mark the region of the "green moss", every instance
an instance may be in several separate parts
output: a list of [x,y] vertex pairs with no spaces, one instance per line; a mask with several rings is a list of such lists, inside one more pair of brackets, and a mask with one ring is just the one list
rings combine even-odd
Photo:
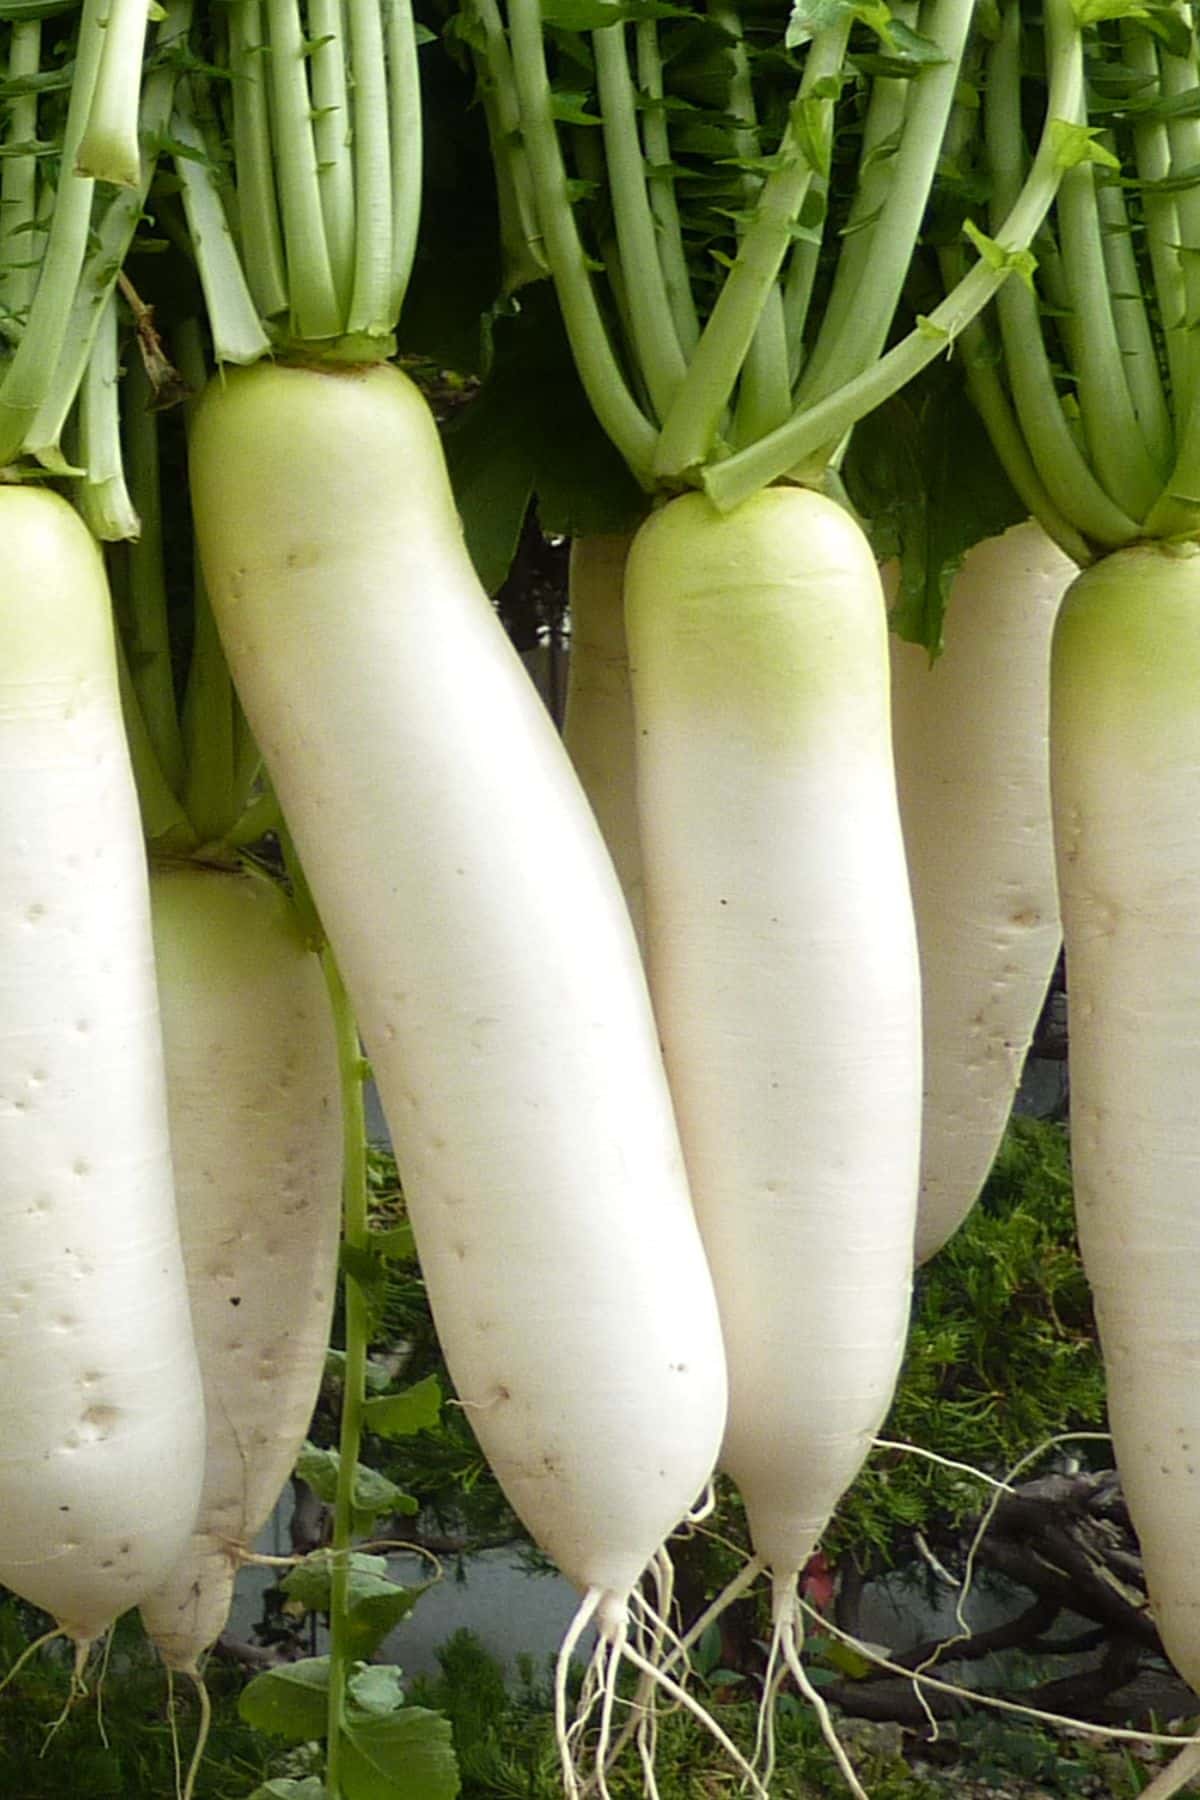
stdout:
[[[505,1693],[501,1668],[472,1633],[458,1631],[440,1653],[441,1675],[432,1681],[413,1683],[412,1698],[446,1713],[452,1720],[463,1783],[462,1800],[561,1800],[562,1780],[553,1735],[550,1672],[537,1670],[527,1659],[520,1667],[517,1684]],[[663,1712],[657,1737],[656,1776],[661,1800],[695,1800],[735,1793],[738,1787],[726,1753],[684,1712]],[[786,1695],[779,1704],[777,1772],[771,1788],[772,1800],[823,1800],[846,1791],[809,1707]],[[946,1789],[913,1774],[898,1750],[898,1731],[848,1724],[844,1730],[854,1763],[873,1800],[945,1800]],[[698,1696],[735,1741],[748,1752],[755,1737],[757,1700],[742,1693],[735,1698],[717,1682],[698,1683]],[[610,1776],[612,1800],[644,1800],[645,1789],[637,1756],[631,1749]]]

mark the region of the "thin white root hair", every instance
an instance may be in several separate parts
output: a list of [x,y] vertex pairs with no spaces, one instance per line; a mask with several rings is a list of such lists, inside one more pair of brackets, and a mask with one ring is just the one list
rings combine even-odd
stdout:
[[1200,1737],[1182,1738],[1176,1735],[1101,1725],[1032,1707],[978,1690],[971,1690],[958,1685],[900,1665],[823,1617],[801,1598],[798,1606],[828,1633],[874,1665],[913,1683],[968,1700],[972,1704],[1066,1728],[1078,1734],[1116,1741],[1156,1744],[1178,1749],[1187,1746],[1200,1746]]
[[194,1800],[195,1788],[210,1733],[212,1721],[211,1700],[205,1683],[198,1669],[193,1666],[186,1671],[191,1679],[196,1695],[199,1713],[197,1736],[182,1793],[182,1800]]
[[628,1623],[623,1623],[611,1642],[603,1686],[599,1731],[595,1759],[597,1791],[602,1800],[611,1800],[606,1774],[606,1760],[610,1749],[617,1681],[621,1657],[628,1641]]
[[93,1647],[91,1639],[76,1640],[72,1671],[68,1695],[60,1712],[48,1728],[39,1753],[39,1757],[45,1756],[53,1740],[65,1722],[76,1702],[86,1697],[88,1692],[86,1673],[87,1664]]
[[710,1516],[716,1510],[716,1494],[715,1485],[711,1479],[706,1485],[693,1510],[685,1516],[683,1523],[688,1526],[695,1526]]
[[[652,1677],[640,1672],[635,1693],[627,1703],[631,1714],[613,1740],[612,1715],[616,1699],[616,1680],[621,1653],[625,1650],[630,1630],[641,1656],[656,1666],[661,1662],[663,1638],[670,1631],[640,1589],[631,1592],[629,1623],[609,1647],[602,1640],[589,1666],[575,1719],[568,1732],[574,1760],[583,1761],[576,1747],[594,1709],[595,1693],[589,1694],[589,1679],[598,1660],[611,1650],[619,1654],[610,1655],[604,1687],[604,1707],[599,1744],[591,1771],[580,1783],[583,1797],[596,1794],[603,1800],[608,1795],[607,1776],[630,1741],[635,1738],[644,1769],[653,1767],[657,1735],[657,1691]],[[664,1576],[656,1558],[648,1570],[662,1596]],[[674,1574],[666,1558],[668,1590]]]
[[[941,1736],[940,1723],[933,1711],[932,1706],[923,1689],[919,1683],[913,1682],[913,1694],[925,1717],[929,1731],[931,1743],[939,1741]],[[925,1665],[921,1665],[923,1673]]]
[[480,1411],[489,1410],[508,1398],[508,1393],[501,1387],[488,1400],[476,1400],[461,1398],[448,1398],[443,1404],[460,1408],[465,1411]]
[[599,1638],[585,1669],[574,1717],[567,1731],[567,1744],[575,1767],[579,1769],[585,1759],[581,1747],[597,1703],[603,1691],[607,1650],[605,1639]]
[[[680,1641],[668,1622],[674,1587],[674,1569],[665,1548],[661,1548],[653,1560],[648,1572],[656,1591],[657,1607],[653,1606],[643,1590],[636,1590],[633,1596],[637,1647],[648,1660],[658,1666],[664,1661],[664,1644],[669,1640],[673,1643]],[[633,1720],[638,1751],[644,1771],[648,1766],[652,1771],[656,1759],[658,1728],[657,1690],[648,1677],[640,1673],[633,1703]],[[627,1741],[627,1727],[618,1741]]]
[[[674,1568],[667,1550],[662,1545],[646,1568],[656,1590],[657,1608],[653,1605],[641,1588],[634,1589],[629,1599],[636,1630],[636,1642],[644,1657],[658,1667],[669,1668],[681,1660],[687,1663],[687,1646],[668,1622],[674,1593]],[[634,1737],[645,1768],[647,1754],[653,1761],[657,1739],[658,1717],[658,1691],[652,1678],[642,1672],[630,1704],[630,1716],[619,1731],[606,1760],[606,1768],[611,1768]],[[594,1776],[583,1785],[584,1796],[595,1790]],[[663,1645],[669,1639],[673,1647],[669,1655],[663,1656]]]
[[[663,1695],[698,1719],[733,1762],[757,1800],[770,1800],[754,1765],[741,1752],[707,1710],[670,1672],[682,1662],[686,1674],[689,1650],[726,1607],[750,1589],[764,1570],[758,1559],[749,1560],[682,1637],[675,1633],[666,1619],[673,1595],[673,1571],[664,1550],[648,1566],[657,1590],[658,1608],[639,1590],[630,1595],[634,1632],[620,1644],[618,1658],[638,1671],[640,1678],[631,1706],[631,1715],[606,1751],[601,1763],[581,1785],[574,1763],[573,1748],[583,1723],[583,1701],[573,1726],[566,1727],[565,1685],[562,1699],[560,1756],[565,1745],[572,1765],[567,1791],[570,1800],[583,1800],[593,1792],[603,1798],[607,1791],[598,1777],[612,1767],[631,1740],[635,1738],[650,1800],[657,1800],[658,1790],[652,1775],[658,1701]],[[672,1647],[663,1655],[668,1639]],[[559,1664],[568,1645],[565,1640]]]
[[355,1555],[390,1551],[418,1556],[431,1564],[440,1577],[443,1572],[443,1565],[439,1557],[425,1545],[394,1537],[359,1541],[341,1551],[330,1545],[323,1545],[312,1551],[283,1555],[255,1551],[235,1539],[220,1539],[222,1548],[239,1566],[271,1568],[293,1568],[319,1556],[331,1561],[346,1560]]
[[999,1480],[970,1464],[945,1457],[924,1447],[909,1443],[876,1438],[871,1445],[873,1449],[894,1451],[916,1456],[950,1470],[966,1474],[983,1484],[1001,1492],[1012,1492],[1008,1480]]
[[957,1632],[943,1640],[915,1670],[906,1671],[913,1685],[914,1695],[925,1714],[933,1742],[940,1736],[940,1726],[917,1681],[958,1645],[968,1641],[974,1634],[964,1611],[973,1586],[979,1549],[1003,1497],[1015,1491],[1013,1483],[1022,1470],[1038,1460],[1049,1450],[1063,1443],[1086,1441],[1111,1443],[1111,1434],[1094,1432],[1054,1434],[1017,1459],[1000,1481],[968,1464],[945,1458],[920,1446],[882,1439],[875,1439],[874,1447],[916,1455],[944,1467],[967,1474],[987,1485],[993,1490],[968,1548],[962,1580],[958,1580],[935,1559],[918,1533],[917,1546],[938,1575],[957,1590],[955,1609]]
[[[431,1565],[436,1581],[444,1579],[445,1569],[442,1561],[435,1552],[423,1545],[406,1540],[391,1538],[379,1538],[356,1543],[347,1554],[356,1553],[397,1552],[418,1556]],[[342,1553],[333,1551],[334,1556]]]
[[670,1624],[661,1607],[653,1604],[642,1594],[635,1592],[632,1597],[633,1610],[642,1622],[653,1646],[660,1652],[665,1643],[670,1642],[673,1662],[688,1661],[688,1652],[683,1640]]
[[650,1663],[631,1645],[626,1644],[623,1655],[635,1667],[650,1675],[654,1682],[698,1720],[733,1761],[757,1800],[771,1800],[754,1768],[703,1705],[667,1674],[665,1667],[656,1667]]
[[663,1664],[664,1671],[668,1671],[680,1661],[686,1661],[689,1652],[708,1628],[728,1607],[745,1594],[765,1571],[762,1563],[756,1557],[750,1558],[677,1642],[677,1647]]
[[651,1573],[656,1593],[658,1614],[666,1631],[678,1642],[678,1635],[672,1631],[669,1622],[674,1599],[675,1577],[674,1565],[664,1545],[656,1553],[651,1565]]
[[783,1670],[780,1659],[782,1620],[776,1619],[773,1625],[763,1683],[763,1689],[757,1716],[753,1760],[756,1767],[762,1766],[763,1785],[769,1788],[775,1766],[776,1742],[774,1718],[775,1705]]
[[639,1731],[637,1739],[637,1746],[643,1774],[644,1793],[647,1800],[662,1800],[656,1779],[654,1746],[653,1742],[648,1742]]
[[[998,1490],[992,1496],[982,1515],[968,1551],[964,1569],[964,1575],[956,1605],[955,1617],[960,1629],[960,1635],[946,1642],[949,1644],[959,1643],[972,1634],[965,1617],[965,1603],[972,1585],[979,1548],[999,1505],[1001,1494]],[[1075,1442],[1102,1442],[1112,1444],[1111,1434],[1099,1432],[1072,1432],[1052,1435],[1018,1459],[1007,1472],[1004,1487],[1010,1489],[1015,1477],[1050,1450],[1061,1444]]]
[[[636,1746],[643,1771],[645,1791],[651,1795],[658,1793],[654,1771],[657,1756],[658,1726],[657,1691],[652,1681],[643,1674],[639,1674],[637,1687],[632,1703],[633,1713],[611,1753],[610,1762],[616,1763],[620,1744],[628,1740],[629,1723],[633,1723]],[[657,1664],[662,1660],[662,1636],[657,1625],[651,1622],[647,1609],[639,1606],[634,1613],[635,1642],[638,1649],[651,1661]]]
[[[641,1674],[635,1692],[629,1702],[630,1714],[606,1751],[603,1764],[598,1763],[582,1783],[582,1794],[585,1798],[594,1793],[604,1793],[600,1775],[613,1767],[631,1740],[636,1738],[640,1749],[648,1731],[652,1745],[656,1728],[653,1681]],[[633,1617],[633,1627],[638,1645],[651,1661],[655,1660],[654,1639],[647,1634],[644,1621],[635,1613]],[[576,1724],[572,1732],[582,1723],[577,1712]]]
[[1142,1792],[1140,1800],[1170,1800],[1188,1780],[1200,1772],[1200,1740],[1189,1740],[1181,1751],[1156,1777]]
[[[718,1611],[739,1595],[745,1570],[722,1592],[685,1636],[681,1637],[669,1624],[668,1616],[674,1593],[674,1568],[664,1546],[658,1551],[649,1568],[658,1593],[658,1609],[653,1607],[642,1591],[636,1589],[630,1598],[641,1623],[652,1620],[656,1629],[643,1652],[656,1668],[666,1672],[683,1662],[685,1673],[690,1672],[689,1651]],[[657,1733],[659,1689],[652,1677],[643,1672],[631,1703],[632,1713],[617,1736],[608,1760],[609,1768],[617,1761],[631,1740],[636,1736],[644,1767],[647,1752],[653,1757]],[[673,1647],[667,1655],[662,1655],[662,1643],[668,1637]],[[583,1789],[585,1795],[591,1791],[590,1784]],[[645,1641],[639,1636],[639,1646]]]
[[769,1786],[774,1774],[777,1755],[777,1701],[789,1671],[785,1660],[779,1659],[773,1679],[771,1698],[771,1709],[767,1716],[767,1762],[763,1775],[764,1785]]
[[913,1536],[914,1546],[933,1573],[947,1586],[957,1590],[960,1585],[959,1580],[941,1561],[928,1543],[921,1531],[915,1530]]
[[104,1717],[104,1687],[110,1664],[114,1634],[110,1631],[105,1638],[95,1690],[96,1718],[97,1732],[103,1747],[106,1751],[110,1748]]
[[559,1752],[565,1794],[572,1800],[580,1800],[580,1788],[576,1777],[567,1720],[567,1685],[571,1656],[598,1607],[602,1596],[599,1588],[587,1589],[566,1631],[556,1659],[554,1690],[555,1714],[555,1737]]
[[174,1792],[177,1800],[182,1800],[183,1774],[175,1700],[174,1670],[168,1665],[166,1669],[167,1701],[167,1721],[172,1754],[174,1783]]
[[812,1683],[803,1665],[797,1640],[797,1629],[799,1618],[798,1597],[793,1590],[788,1611],[779,1621],[780,1641],[783,1657],[798,1687],[814,1710],[823,1735],[854,1800],[869,1800],[839,1739],[826,1703]]
[[31,1642],[21,1653],[11,1667],[0,1680],[0,1693],[4,1690],[16,1677],[28,1661],[47,1644],[60,1638],[65,1638],[66,1634],[62,1626],[56,1626]]
[[[746,1545],[700,1522],[692,1527],[695,1534],[704,1538],[710,1543],[729,1552],[743,1562],[747,1557]],[[751,1550],[749,1560],[755,1560]]]
[[[639,1646],[656,1666],[665,1665],[664,1646],[669,1640],[672,1647],[672,1661],[677,1647],[687,1668],[687,1653],[680,1637],[669,1621],[674,1600],[675,1570],[665,1544],[655,1554],[649,1572],[655,1589],[657,1605],[652,1606],[644,1591],[639,1590],[634,1596],[643,1627],[648,1623],[652,1626],[647,1649],[639,1638]],[[638,1752],[646,1777],[647,1791],[652,1800],[659,1793],[653,1771],[656,1760],[659,1716],[658,1689],[644,1674],[639,1677],[637,1697],[641,1709],[636,1722]],[[706,1493],[715,1505],[714,1490],[710,1482]]]

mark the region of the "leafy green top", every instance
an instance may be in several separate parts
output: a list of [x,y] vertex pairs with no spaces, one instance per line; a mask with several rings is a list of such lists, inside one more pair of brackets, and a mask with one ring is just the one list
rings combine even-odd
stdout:
[[928,200],[958,88],[974,0],[797,0],[787,18],[715,0],[704,11],[659,0],[543,0],[464,0],[453,29],[474,60],[492,139],[511,287],[552,274],[581,379],[598,418],[646,490],[701,482],[722,507],[782,474],[819,482],[854,422],[943,352],[1013,269],[1029,274],[1029,244],[1063,175],[1060,125],[1073,119],[1082,89],[1080,28],[1066,0],[1051,0],[1052,71],[1039,151],[1028,179],[989,234],[972,222],[977,260],[954,294],[881,359]]
[[[1200,219],[1200,57],[1189,8],[1162,0],[1073,0],[1075,18],[1084,30],[1088,81],[1074,110],[1055,120],[1052,148],[1063,174],[1056,200],[1034,243],[1038,267],[1027,283],[1008,282],[998,296],[995,322],[979,332],[968,363],[972,390],[1015,485],[1054,537],[1081,562],[1142,538],[1194,537],[1200,530],[1200,417],[1197,376],[1200,269],[1192,249]],[[1039,23],[1010,2],[989,52],[982,112],[975,117],[971,152],[990,172],[993,218],[1001,216],[1024,177],[1027,110],[1038,103],[1047,65]]]

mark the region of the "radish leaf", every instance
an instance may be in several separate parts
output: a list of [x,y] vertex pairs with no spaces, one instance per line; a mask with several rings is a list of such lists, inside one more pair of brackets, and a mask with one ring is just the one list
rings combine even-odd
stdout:
[[342,1765],[345,1800],[454,1800],[460,1787],[449,1722],[433,1713],[417,1708],[407,1708],[386,1717],[365,1717],[348,1721],[344,1732]]
[[430,1375],[401,1392],[368,1399],[364,1407],[363,1420],[366,1429],[384,1438],[393,1439],[410,1436],[434,1426],[438,1421],[442,1400],[441,1388],[436,1376]]
[[327,1719],[329,1669],[328,1658],[307,1658],[266,1672],[252,1678],[239,1697],[238,1712],[245,1722],[266,1733],[297,1743],[319,1740],[325,1734]]

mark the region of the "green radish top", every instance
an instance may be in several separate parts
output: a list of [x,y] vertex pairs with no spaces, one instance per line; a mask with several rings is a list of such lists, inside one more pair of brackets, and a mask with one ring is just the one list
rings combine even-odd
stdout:
[[214,18],[217,62],[230,79],[215,81],[197,60],[178,89],[173,127],[175,160],[218,363],[250,363],[274,349],[312,359],[366,362],[387,359],[415,253],[421,182],[421,126],[417,60],[418,32],[408,0],[351,0],[347,7],[324,0],[239,0]]
[[145,208],[161,142],[168,136],[184,34],[190,24],[192,0],[168,0],[156,17],[149,57],[142,68],[148,9],[134,0],[85,0],[81,8],[39,6],[0,18],[0,65],[6,99],[0,177],[0,329],[8,354],[0,364],[0,470],[30,457],[58,475],[72,468],[72,411],[128,247]]
[[[1193,537],[1200,533],[1200,427],[1196,319],[1200,298],[1200,271],[1189,247],[1200,224],[1200,191],[1195,182],[1200,132],[1189,101],[1200,83],[1200,43],[1188,8],[1146,8],[1118,3],[1078,9],[1085,25],[1089,85],[1054,127],[1062,181],[1022,280],[1006,284],[998,296],[994,320],[973,332],[965,358],[972,394],[1015,486],[1054,539],[1081,564],[1143,538]],[[1049,69],[1037,25],[1011,0],[988,51],[983,109],[960,119],[959,165],[969,180],[989,182],[993,219],[1004,215],[1026,171],[1025,121]],[[959,274],[953,251],[942,258],[948,279]]]
[[991,235],[967,221],[978,258],[943,304],[883,355],[942,150],[973,13],[972,0],[925,0],[919,5],[796,4],[783,28],[727,1],[704,11],[593,0],[464,0],[457,27],[475,59],[489,123],[514,287],[546,266],[553,278],[578,369],[596,416],[648,493],[700,486],[724,510],[781,476],[819,486],[855,422],[947,349],[1027,254],[1062,176],[1061,127],[1077,111],[1083,86],[1080,30],[1069,0],[1051,0],[1045,11],[1051,75],[1036,157]]
[[[122,704],[147,843],[152,855],[230,863],[280,824],[279,808],[262,772],[262,760],[232,684],[198,561],[193,558],[186,608],[177,605],[168,578],[160,485],[163,434],[177,432],[181,440],[192,418],[190,406],[165,415],[153,408],[151,381],[140,357],[134,356],[120,385],[125,468],[118,473],[141,534],[109,561],[120,629],[117,642]],[[185,377],[194,392],[204,386],[204,356],[194,325],[178,332],[175,343]]]

